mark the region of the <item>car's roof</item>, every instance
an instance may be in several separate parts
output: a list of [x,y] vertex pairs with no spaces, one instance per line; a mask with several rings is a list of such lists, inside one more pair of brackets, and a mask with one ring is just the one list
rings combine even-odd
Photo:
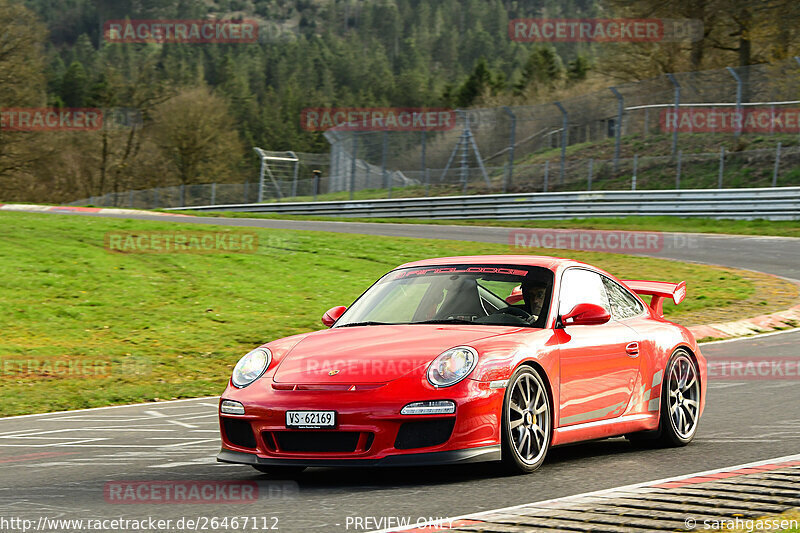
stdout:
[[554,271],[560,267],[574,265],[584,265],[586,264],[570,259],[546,256],[522,255],[481,255],[479,256],[463,256],[432,258],[403,264],[396,268],[422,267],[453,264],[475,264],[533,266],[546,268]]

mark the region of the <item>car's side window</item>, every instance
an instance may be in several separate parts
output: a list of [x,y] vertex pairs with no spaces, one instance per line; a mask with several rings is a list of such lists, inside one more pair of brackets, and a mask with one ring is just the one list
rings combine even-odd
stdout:
[[621,286],[609,278],[603,277],[603,280],[609,300],[612,315],[615,320],[622,320],[634,317],[642,313],[644,309],[639,301],[630,294]]
[[588,270],[577,268],[570,268],[562,276],[560,296],[559,313],[562,316],[569,312],[576,305],[582,303],[590,303],[602,306],[604,309],[609,310],[609,305],[608,298],[602,278],[599,274]]

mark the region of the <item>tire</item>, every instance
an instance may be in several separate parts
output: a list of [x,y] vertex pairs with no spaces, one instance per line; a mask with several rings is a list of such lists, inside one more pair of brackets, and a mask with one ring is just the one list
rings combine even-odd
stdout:
[[689,444],[695,436],[699,419],[700,381],[696,363],[685,349],[680,348],[673,353],[666,366],[662,383],[659,426],[657,430],[636,433],[625,436],[634,446],[646,448],[661,447],[680,447]]
[[687,351],[683,349],[678,349],[672,355],[665,370],[664,379],[662,383],[661,406],[661,432],[660,441],[663,446],[672,447],[685,446],[692,441],[696,433],[699,420],[700,394],[700,383],[697,365]]
[[550,397],[544,380],[538,372],[529,366],[523,365],[516,370],[508,382],[501,415],[501,439],[502,461],[505,469],[512,473],[530,473],[539,468],[544,461],[550,446],[552,431],[552,418]]
[[299,466],[278,466],[256,465],[250,465],[256,470],[264,474],[267,474],[273,477],[280,478],[290,478],[298,475],[304,471],[307,467]]

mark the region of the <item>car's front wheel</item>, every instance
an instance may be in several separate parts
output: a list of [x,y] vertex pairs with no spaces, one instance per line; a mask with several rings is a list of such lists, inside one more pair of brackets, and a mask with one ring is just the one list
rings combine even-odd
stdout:
[[503,405],[502,420],[502,436],[501,443],[503,464],[512,472],[523,473],[532,472],[541,466],[549,448],[551,439],[551,406],[548,391],[542,376],[530,366],[522,366],[517,369],[508,382]]
[[307,468],[302,466],[282,466],[252,465],[254,469],[262,473],[278,478],[291,478],[303,472]]

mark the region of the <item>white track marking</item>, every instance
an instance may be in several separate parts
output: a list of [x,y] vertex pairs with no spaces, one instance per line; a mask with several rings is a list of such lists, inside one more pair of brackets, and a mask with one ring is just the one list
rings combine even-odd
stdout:
[[176,420],[169,419],[167,415],[163,413],[156,411],[150,410],[143,413],[153,417],[160,418],[164,419],[165,422],[191,429],[196,429],[198,426],[193,425]]
[[800,454],[793,455],[747,463],[699,472],[606,489],[546,500],[473,513],[449,518],[445,518],[404,527],[375,530],[368,533],[387,533],[403,531],[426,527],[430,529],[432,525],[450,523],[459,520],[481,519],[480,517],[492,514],[512,511],[532,506],[540,507],[577,500],[608,497],[612,493],[617,495],[621,492],[637,490],[636,494],[640,494],[642,490],[651,486],[673,481],[678,481],[690,478],[760,466],[771,464],[800,460]]
[[[38,448],[60,446],[74,446],[87,447],[81,444],[86,443],[109,440],[106,438],[92,438],[90,439],[86,439],[64,442],[44,444],[33,444],[29,443],[23,444],[0,444],[0,447],[21,447]],[[91,445],[94,446],[105,446],[112,447],[115,445]]]
[[56,414],[70,414],[82,412],[94,412],[98,410],[128,408],[132,407],[153,406],[161,407],[161,405],[188,402],[195,402],[199,400],[218,400],[219,396],[209,396],[207,397],[202,397],[186,399],[166,401],[162,402],[151,402],[100,407],[62,411],[58,411],[46,413],[39,413],[13,416],[0,418],[0,420],[37,417],[43,417]]
[[747,383],[741,382],[729,383],[711,382],[708,386],[709,389],[721,389],[739,386],[745,385]]

